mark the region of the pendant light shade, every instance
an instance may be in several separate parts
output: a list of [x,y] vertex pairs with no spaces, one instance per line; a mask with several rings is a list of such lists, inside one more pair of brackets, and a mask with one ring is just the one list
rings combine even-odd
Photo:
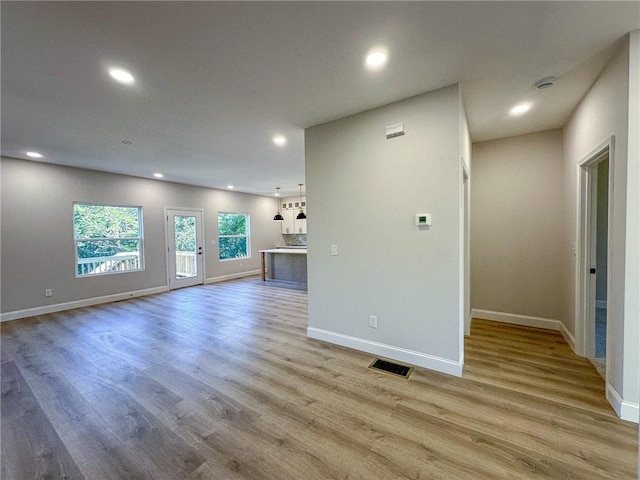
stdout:
[[300,211],[296,217],[298,220],[306,219],[307,217],[303,210],[302,205],[302,188],[303,184],[299,184],[300,192]]
[[[284,222],[284,218],[281,213],[280,208],[280,201],[278,198],[278,209],[276,214],[273,218],[274,223],[275,222]],[[276,187],[277,192],[276,195],[278,197],[280,196],[279,189],[280,191],[280,187]]]

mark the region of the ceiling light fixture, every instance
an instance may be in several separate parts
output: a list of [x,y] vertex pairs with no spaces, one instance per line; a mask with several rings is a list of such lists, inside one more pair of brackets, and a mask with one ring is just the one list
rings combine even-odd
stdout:
[[510,110],[510,114],[515,116],[524,114],[525,113],[531,108],[531,104],[527,103],[523,103],[515,106]]
[[282,135],[277,135],[273,137],[273,141],[275,145],[280,146],[284,146],[286,143],[287,142],[286,137],[285,137]]
[[32,158],[43,158],[43,155],[38,152],[32,151],[28,151],[30,152],[26,152],[26,155]]
[[299,184],[300,192],[300,211],[296,217],[296,219],[300,220],[302,219],[306,219],[307,217],[303,210],[302,205],[302,188],[303,184]]
[[135,83],[135,79],[131,73],[123,69],[119,68],[109,68],[109,73],[112,78],[120,83],[127,85],[131,85]]
[[157,178],[162,178],[165,176],[161,173],[154,173],[153,176]]
[[365,61],[366,66],[370,69],[378,69],[383,67],[387,62],[388,57],[386,53],[382,51],[378,50],[379,51],[374,51],[368,54]]
[[[280,206],[280,201],[278,201],[278,207],[276,215],[273,217],[273,221],[278,222],[284,222],[284,218],[281,213]],[[276,187],[276,191],[275,196],[279,197],[280,195],[279,190],[280,192],[280,187]]]
[[227,185],[227,188],[230,189],[234,189],[234,186],[232,185]]

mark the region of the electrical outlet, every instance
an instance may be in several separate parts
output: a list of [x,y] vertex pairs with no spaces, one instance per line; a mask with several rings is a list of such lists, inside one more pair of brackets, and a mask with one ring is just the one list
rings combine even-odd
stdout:
[[372,328],[377,328],[378,326],[378,321],[377,316],[371,315],[369,317],[369,326]]
[[46,289],[45,292],[45,296],[48,297],[52,297],[53,295],[53,289]]
[[333,256],[337,256],[338,254],[338,246],[334,244],[332,246],[331,244],[331,249],[330,249],[332,257]]

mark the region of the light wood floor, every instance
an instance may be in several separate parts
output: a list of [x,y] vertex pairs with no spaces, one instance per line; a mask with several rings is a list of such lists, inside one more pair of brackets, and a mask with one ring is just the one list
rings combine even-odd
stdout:
[[262,284],[252,279],[173,291],[160,295],[11,322],[2,324],[2,480],[50,479],[202,479],[259,479],[282,480],[349,479],[377,480],[396,479],[636,479],[637,426],[619,420],[605,400],[603,381],[588,361],[575,356],[558,333],[474,320],[471,336],[466,340],[466,363],[462,379],[416,368],[409,381],[367,369],[372,356],[306,338],[307,293]]

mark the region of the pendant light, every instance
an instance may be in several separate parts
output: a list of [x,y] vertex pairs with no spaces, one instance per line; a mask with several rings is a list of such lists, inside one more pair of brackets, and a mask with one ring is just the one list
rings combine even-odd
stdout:
[[302,188],[303,184],[299,184],[300,192],[300,211],[296,217],[296,219],[300,220],[302,219],[306,219],[307,217],[303,210],[302,205]]
[[[281,214],[280,207],[280,199],[278,198],[278,207],[277,214],[273,217],[273,221],[278,222],[284,222],[284,218]],[[277,192],[276,192],[275,196],[279,198],[280,195],[279,190],[280,192],[280,187],[276,187]]]

